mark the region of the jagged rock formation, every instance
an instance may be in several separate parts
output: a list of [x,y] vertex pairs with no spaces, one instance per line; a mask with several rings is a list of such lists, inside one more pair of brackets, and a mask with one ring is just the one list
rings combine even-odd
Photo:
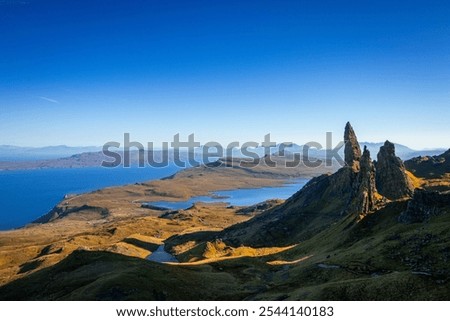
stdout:
[[[395,207],[394,202],[386,202],[386,198],[394,201],[413,196],[413,188],[412,175],[406,171],[404,164],[395,154],[395,145],[388,141],[380,149],[376,163],[371,160],[370,153],[366,146],[362,154],[355,132],[351,125],[347,122],[344,135],[345,145],[345,159],[346,165],[333,174],[325,174],[312,179],[306,186],[295,194],[284,203],[269,210],[246,222],[236,225],[225,230],[221,234],[221,238],[231,245],[244,245],[261,246],[274,244],[285,245],[308,239],[322,230],[343,219],[352,222],[363,220],[366,216],[384,208],[389,204]],[[402,216],[402,221],[407,222],[423,221],[439,212],[443,208],[448,208],[448,194],[440,194],[418,191],[408,205],[408,209]],[[421,170],[421,166],[427,167],[431,165],[438,167],[440,171],[447,175],[449,171],[445,168],[450,162],[450,150],[441,156],[424,159],[415,162],[417,170]]]
[[[323,175],[313,179],[302,189],[281,205],[276,201],[270,201],[240,210],[228,208],[218,212],[210,206],[200,213],[201,206],[196,205],[187,210],[165,212],[158,218],[151,215],[114,218],[114,210],[105,213],[100,203],[70,203],[69,197],[47,217],[48,221],[66,215],[70,217],[53,224],[0,233],[0,285],[0,300],[370,300],[445,300],[449,298],[450,261],[450,172],[441,179],[417,180],[407,172],[417,185],[421,183],[425,190],[416,190],[412,198],[381,202],[376,185],[377,170],[365,145],[362,155],[355,149],[356,137],[348,124],[348,164],[334,174]],[[189,177],[185,186],[206,184],[203,175],[234,170],[221,163],[216,167],[201,167],[202,172],[185,171],[177,174],[173,180]],[[162,253],[160,245],[164,240],[165,249],[173,252],[182,265],[162,264],[143,259],[149,252]],[[387,163],[378,170],[396,181],[395,153],[387,143],[384,157]],[[216,226],[228,226],[228,220],[235,220],[238,214],[259,214],[246,222],[219,232]],[[166,197],[176,184],[166,189],[147,183],[144,190]],[[86,225],[75,222],[76,216],[92,215]],[[108,201],[117,199],[117,194],[108,194]],[[211,176],[217,181],[231,176]],[[431,164],[441,166],[435,157]],[[429,191],[438,188],[447,192]],[[133,192],[130,202],[137,197]]]
[[350,123],[348,122],[347,122],[344,133],[344,144],[345,142],[344,153],[345,161],[348,166],[356,166],[359,165],[354,163],[359,162],[359,161],[361,157],[361,150],[355,133]]
[[333,174],[325,174],[312,179],[305,187],[296,193],[283,204],[263,213],[251,220],[235,226],[223,232],[222,238],[233,245],[248,244],[259,246],[270,244],[288,244],[295,240],[300,241],[309,237],[346,216],[357,220],[376,210],[380,206],[381,198],[377,191],[375,181],[375,168],[371,160],[369,151],[365,149],[362,155],[355,133],[351,125],[347,123],[344,136],[345,144],[345,157],[346,165]]
[[424,222],[428,221],[431,217],[439,215],[450,212],[450,192],[429,191],[421,189],[416,189],[414,193],[413,198],[408,202],[407,209],[399,216],[399,221],[403,223],[417,223]]
[[415,176],[425,178],[439,178],[449,173],[450,173],[450,149],[440,155],[434,156],[416,157],[404,162],[406,169],[413,173]]
[[377,201],[379,198],[375,182],[375,167],[370,157],[370,153],[366,147],[364,147],[364,151],[360,159],[359,165],[360,169],[356,176],[355,180],[353,184],[352,196],[350,199],[350,203],[346,211],[347,213],[354,214],[359,214],[363,216],[371,212],[377,208]]
[[377,162],[375,163],[376,169],[376,186],[380,194],[389,199],[394,200],[412,196],[414,191],[414,187],[405,170],[405,167],[401,159],[395,155],[395,147],[393,143],[386,141],[380,150],[377,156]]
[[348,168],[344,167],[342,170],[346,172],[350,172],[350,178],[352,189],[348,205],[344,212],[348,214],[354,214],[365,215],[376,209],[376,200],[378,196],[375,181],[375,169],[370,157],[370,153],[365,145],[363,154],[361,155],[360,145],[359,144],[355,133],[350,123],[347,122],[344,133],[345,148],[344,152],[346,164]]

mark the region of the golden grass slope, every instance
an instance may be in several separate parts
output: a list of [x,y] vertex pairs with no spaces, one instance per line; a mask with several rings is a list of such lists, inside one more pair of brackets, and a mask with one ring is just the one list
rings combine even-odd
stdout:
[[[288,170],[273,168],[261,164],[254,168],[235,168],[223,166],[213,167],[203,166],[182,171],[170,178],[131,185],[103,189],[90,193],[69,197],[56,206],[59,215],[52,213],[40,220],[46,224],[33,224],[21,229],[0,232],[0,285],[7,283],[53,265],[68,257],[74,250],[106,251],[139,258],[145,258],[150,254],[165,240],[175,235],[206,232],[217,232],[229,226],[246,220],[259,212],[253,212],[248,215],[238,215],[239,208],[227,208],[225,204],[198,204],[178,216],[160,217],[164,212],[141,207],[142,202],[162,200],[185,200],[192,196],[207,195],[213,191],[240,188],[250,188],[281,185],[288,179],[294,177],[308,177],[314,173],[302,167]],[[319,169],[319,173],[328,169]]]
[[[287,238],[284,231],[283,244],[275,244],[276,235],[264,246],[231,243],[220,232],[229,226],[245,226],[248,232],[261,227],[257,225],[251,226],[248,220],[269,214],[238,215],[240,208],[229,208],[222,204],[199,204],[183,212],[160,217],[164,212],[134,207],[132,199],[173,199],[183,191],[193,191],[198,183],[203,193],[219,179],[220,190],[228,183],[234,187],[256,186],[260,184],[278,184],[284,177],[246,171],[230,171],[220,168],[195,170],[182,172],[169,183],[152,183],[96,192],[71,200],[69,206],[106,206],[110,211],[109,216],[92,219],[79,219],[75,213],[41,224],[18,230],[0,233],[0,299],[5,300],[339,300],[448,300],[450,296],[450,208],[445,210],[425,223],[409,224],[399,223],[398,217],[407,207],[408,199],[389,202],[379,209],[357,221],[353,216],[335,216],[314,233],[304,234],[304,239]],[[180,260],[180,264],[162,264],[148,261],[144,259],[162,243]],[[409,174],[415,184],[424,188],[445,189],[449,182],[444,176],[440,182],[425,179],[419,180]],[[304,215],[324,215],[339,207],[334,204],[324,207],[314,203],[311,208],[319,210]],[[288,208],[292,214],[291,225],[299,221],[293,201],[280,204],[277,208]],[[318,226],[320,217],[313,219],[313,228]],[[147,196],[144,192],[150,185],[152,189]],[[240,234],[237,228],[233,235]],[[170,189],[176,185],[175,193]],[[257,241],[262,244],[263,236]]]

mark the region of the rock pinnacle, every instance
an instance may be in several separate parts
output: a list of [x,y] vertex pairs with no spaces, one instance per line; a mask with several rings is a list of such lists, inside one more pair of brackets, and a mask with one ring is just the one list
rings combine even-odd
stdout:
[[344,151],[345,161],[348,166],[353,166],[355,161],[359,162],[359,161],[361,157],[361,150],[355,133],[350,123],[348,121],[345,128],[344,137],[345,146]]

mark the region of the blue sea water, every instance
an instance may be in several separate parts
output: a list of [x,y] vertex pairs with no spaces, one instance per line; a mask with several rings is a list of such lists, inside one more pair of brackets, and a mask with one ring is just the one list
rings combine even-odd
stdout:
[[234,206],[250,206],[264,201],[270,199],[287,199],[303,187],[308,181],[308,179],[299,179],[287,184],[276,187],[268,187],[248,189],[239,189],[214,192],[212,196],[202,196],[194,197],[186,201],[172,202],[167,201],[151,202],[150,205],[176,210],[188,208],[197,202],[213,203],[214,202],[224,202]]
[[171,175],[179,170],[176,166],[165,168],[104,168],[100,167],[94,168],[48,169],[9,171],[0,171],[0,230],[22,227],[50,211],[67,194],[88,192],[110,186],[115,186],[163,178]]
[[[48,212],[68,194],[84,193],[111,186],[116,186],[157,179],[169,176],[177,172],[179,168],[173,166],[166,168],[85,168],[63,169],[46,169],[11,171],[0,171],[0,230],[6,230],[21,227],[35,220]],[[307,180],[302,179],[279,187],[269,187],[250,189],[239,189],[227,191],[216,191],[213,197],[209,196],[194,197],[184,202],[152,202],[153,205],[174,209],[182,209],[190,207],[194,202],[226,202],[231,205],[242,206],[252,205],[273,198],[287,199],[306,184]]]

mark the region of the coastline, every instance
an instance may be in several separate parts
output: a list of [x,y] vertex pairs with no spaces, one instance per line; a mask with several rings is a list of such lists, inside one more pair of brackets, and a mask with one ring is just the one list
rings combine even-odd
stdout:
[[[217,232],[227,227],[247,220],[259,214],[260,210],[245,211],[245,215],[237,213],[244,207],[229,207],[224,203],[196,204],[188,210],[172,211],[161,211],[149,209],[142,206],[142,202],[185,200],[195,196],[206,195],[215,191],[230,190],[241,188],[253,188],[281,186],[294,178],[308,178],[329,172],[329,168],[310,169],[302,166],[295,168],[271,168],[261,163],[252,169],[222,166],[214,167],[203,166],[182,170],[171,176],[146,182],[106,188],[95,191],[66,198],[57,204],[52,211],[40,219],[38,223],[30,224],[23,228],[5,231],[0,231],[0,254],[3,259],[0,263],[0,285],[56,264],[77,250],[106,251],[144,259],[157,249],[156,245],[175,235],[197,232]],[[282,201],[276,201],[267,206],[275,206]]]

